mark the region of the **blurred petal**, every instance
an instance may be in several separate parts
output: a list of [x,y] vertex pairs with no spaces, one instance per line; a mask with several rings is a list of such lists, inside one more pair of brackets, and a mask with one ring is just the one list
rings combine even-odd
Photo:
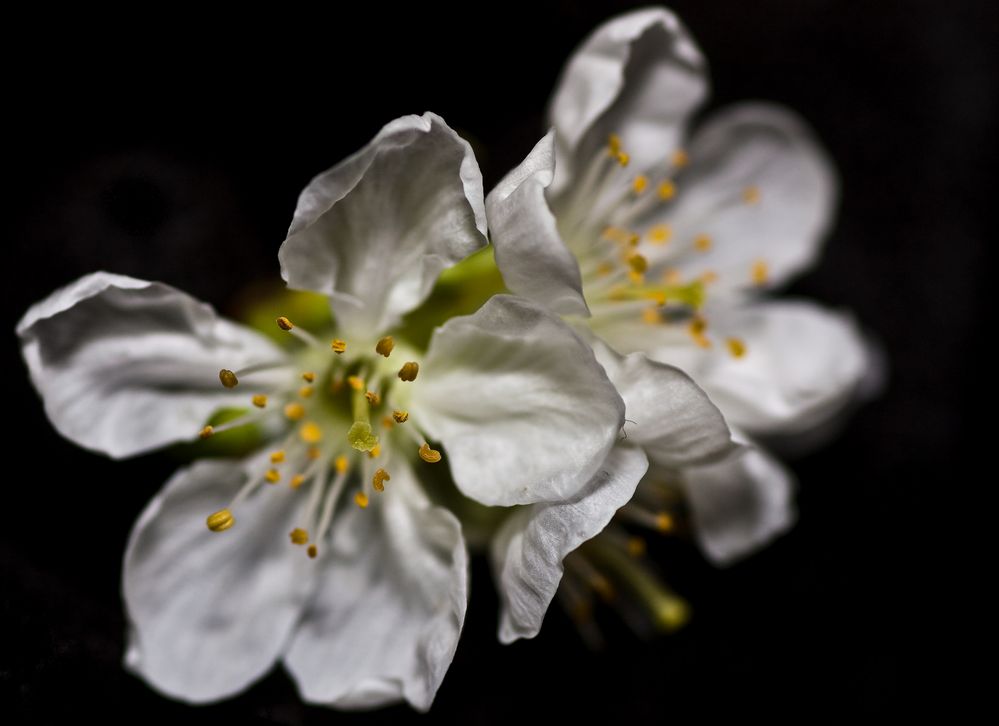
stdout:
[[524,299],[505,295],[493,297],[472,316],[453,318],[434,333],[424,364],[425,373],[413,390],[413,415],[430,436],[442,442],[457,486],[466,495],[488,505],[511,505],[563,499],[573,496],[590,480],[615,442],[623,421],[624,405],[588,346],[554,315]]
[[244,481],[244,470],[253,470],[241,462],[204,460],[178,472],[143,512],[131,533],[124,561],[123,592],[132,626],[132,636],[125,664],[166,695],[193,703],[217,700],[238,693],[267,672],[285,647],[312,589],[314,565],[300,548],[291,544],[288,535],[298,523],[302,499],[284,487],[263,487],[233,511],[236,522],[231,529],[216,534],[206,528],[206,517],[228,505]]
[[596,29],[575,52],[568,62],[552,98],[550,120],[557,133],[559,166],[555,186],[560,192],[583,164],[606,143],[610,133],[618,134],[638,170],[666,158],[679,144],[687,118],[705,98],[707,91],[704,60],[687,31],[673,13],[663,8],[648,8],[620,15]]
[[[283,360],[284,354],[259,334],[218,317],[212,308],[167,285],[101,272],[83,277],[31,307],[16,328],[33,383],[42,396],[46,411],[57,431],[76,443],[119,459],[195,437],[214,410],[227,405],[249,405],[249,393],[226,390],[218,380],[221,368],[236,370],[250,364]],[[266,375],[254,373],[255,392],[267,391]]]
[[684,484],[691,509],[696,539],[707,557],[716,565],[724,566],[766,545],[793,525],[796,515],[792,499],[795,486],[791,474],[777,461],[758,448],[746,448],[738,451],[720,463],[691,467],[683,471]]
[[375,495],[368,509],[362,510],[350,503],[334,523],[330,550],[320,555],[320,587],[302,620],[284,660],[306,701],[345,708],[371,708],[404,699],[419,710],[427,711],[453,657],[464,618],[467,599],[467,557],[459,523],[448,510],[430,504],[402,456],[387,463],[392,476],[383,493]]
[[564,558],[581,544],[595,536],[606,527],[616,511],[630,500],[648,467],[647,459],[640,448],[624,444],[615,447],[594,477],[580,493],[566,501],[537,504],[517,510],[506,521],[492,543],[492,558],[502,602],[499,638],[505,644],[517,639],[534,637],[540,630],[544,616],[562,578]]
[[351,336],[376,336],[425,299],[440,273],[486,244],[486,223],[481,174],[470,146],[437,116],[428,112],[422,116],[404,116],[386,125],[364,149],[314,179],[302,193],[288,235],[279,252],[283,277],[291,287],[330,295],[338,321]]
[[535,147],[522,163],[508,174],[489,195],[486,201],[491,239],[495,249],[496,261],[508,289],[544,305],[559,314],[588,316],[589,312],[583,297],[579,265],[559,235],[554,217],[545,198],[545,189],[551,184],[555,165],[553,143],[554,132],[549,132]]

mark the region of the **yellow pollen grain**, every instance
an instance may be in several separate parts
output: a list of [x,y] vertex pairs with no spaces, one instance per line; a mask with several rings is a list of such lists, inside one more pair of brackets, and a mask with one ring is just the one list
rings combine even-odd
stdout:
[[369,403],[373,406],[378,406],[381,401],[380,395],[376,392],[370,390],[365,393],[365,397]]
[[689,163],[689,157],[686,151],[682,149],[676,149],[672,154],[670,159],[671,163],[674,167],[681,168],[685,166]]
[[598,276],[606,277],[611,274],[615,270],[614,266],[610,263],[605,261],[600,263],[597,268],[596,272]]
[[202,439],[206,439],[211,437],[214,433],[214,428],[209,425],[205,425],[200,431],[198,436]]
[[273,484],[279,481],[281,476],[279,471],[272,468],[267,470],[264,477],[267,482]]
[[357,376],[352,375],[347,378],[348,383],[353,390],[359,391],[365,389],[365,383],[363,379]]
[[342,474],[347,471],[349,466],[349,462],[347,457],[343,455],[340,455],[335,458],[334,467],[338,474]]
[[375,352],[385,357],[389,357],[394,348],[394,339],[390,336],[385,336],[376,343]]
[[617,162],[622,168],[627,167],[630,161],[630,155],[622,151],[618,151],[614,156],[614,157]]
[[410,361],[405,363],[399,371],[398,376],[402,381],[411,382],[416,379],[419,371],[419,363],[412,361]]
[[655,245],[665,245],[670,239],[672,235],[672,229],[667,225],[663,224],[661,225],[657,225],[651,228],[648,234],[650,242]]
[[645,272],[648,268],[648,262],[646,258],[639,253],[632,253],[627,257],[627,261],[632,271],[641,274]]
[[661,322],[661,317],[659,311],[654,307],[652,307],[643,309],[642,314],[642,319],[645,324],[655,325]]
[[302,372],[302,379],[309,383],[314,383],[316,376],[314,372]]
[[668,285],[672,286],[679,285],[682,279],[682,276],[679,270],[675,268],[669,268],[664,272],[663,281]]
[[761,195],[759,188],[756,186],[752,185],[745,188],[742,193],[742,198],[745,203],[750,205],[758,203],[760,201]]
[[608,138],[608,148],[610,156],[616,156],[620,152],[621,144],[621,140],[619,135],[611,133]]
[[357,506],[363,509],[368,507],[369,501],[368,497],[362,492],[357,492],[354,496],[354,500]]
[[691,321],[688,329],[691,336],[696,344],[703,348],[707,348],[711,347],[711,341],[706,337],[705,332],[707,328],[707,324],[703,318],[697,317]]
[[747,351],[746,345],[741,339],[732,337],[726,340],[726,344],[731,356],[737,359],[744,357]]
[[589,584],[594,591],[606,602],[612,602],[616,597],[616,592],[610,580],[600,573],[594,573],[589,579]]
[[629,233],[626,242],[628,246],[633,247],[637,247],[641,240],[641,236],[636,233]]
[[320,427],[314,422],[311,421],[304,423],[299,432],[300,437],[306,444],[316,444],[321,440],[323,435]]
[[294,324],[287,317],[281,316],[276,319],[276,322],[279,328],[285,331],[289,331],[294,328]]
[[310,559],[316,559],[318,552],[316,545],[312,544],[314,545],[310,545],[307,549],[307,554]]
[[664,180],[657,186],[657,192],[660,199],[665,200],[670,200],[676,195],[676,184],[670,180]]
[[705,234],[701,234],[696,237],[694,241],[694,245],[697,250],[705,253],[711,249],[712,243],[711,237]]
[[762,260],[758,260],[753,263],[751,273],[751,277],[754,284],[760,286],[764,285],[768,282],[769,276],[769,271],[767,263]]
[[438,463],[442,458],[440,452],[431,448],[425,441],[419,448],[419,455],[422,460],[428,463]]
[[374,458],[378,457],[381,453],[381,448],[380,443],[376,443],[367,453],[370,458]]
[[313,395],[314,389],[312,386],[307,385],[301,387],[298,393],[301,398],[308,398]]
[[629,555],[634,558],[638,558],[644,555],[647,549],[645,540],[640,537],[634,536],[627,539],[626,548]]
[[275,464],[280,463],[284,461],[286,457],[284,450],[279,450],[270,454],[270,461]]
[[236,387],[238,384],[238,379],[236,375],[233,371],[226,369],[221,369],[219,373],[219,379],[223,386],[230,389]]
[[374,473],[372,483],[375,490],[380,492],[384,491],[384,483],[392,478],[390,475],[384,468],[378,468]]
[[312,446],[307,449],[306,454],[308,459],[312,460],[316,460],[320,458],[321,454],[321,451],[318,447]]
[[208,529],[214,532],[219,532],[224,531],[232,527],[235,522],[234,518],[230,510],[226,508],[212,514],[208,516],[206,521]]
[[655,302],[659,306],[664,306],[667,301],[667,294],[663,291],[655,291],[648,293],[645,297]]
[[297,421],[304,417],[305,413],[305,408],[299,403],[293,402],[285,405],[283,412],[286,418],[293,421]]
[[659,512],[656,516],[655,523],[656,521],[656,527],[659,532],[664,534],[670,532],[674,527],[674,521],[672,516],[666,512]]
[[291,542],[296,545],[304,545],[309,541],[309,536],[306,530],[301,528],[296,528],[291,531],[290,536]]
[[647,189],[649,182],[648,177],[644,175],[637,175],[633,181],[632,188],[636,195],[640,195]]
[[305,480],[305,475],[300,473],[293,476],[290,481],[289,484],[291,488],[296,490],[299,489]]
[[644,277],[643,273],[630,269],[628,272],[628,277],[630,282],[635,285],[641,285],[644,281]]
[[395,422],[391,415],[384,415],[381,420],[382,427],[386,429],[390,429],[395,426]]
[[331,348],[333,352],[339,355],[345,352],[347,347],[347,343],[341,339],[334,339],[331,343]]
[[267,395],[261,394],[257,394],[252,397],[251,402],[255,407],[262,408],[266,407],[268,399]]
[[405,410],[393,410],[392,417],[395,422],[400,424],[405,422],[408,420],[409,416],[408,412]]

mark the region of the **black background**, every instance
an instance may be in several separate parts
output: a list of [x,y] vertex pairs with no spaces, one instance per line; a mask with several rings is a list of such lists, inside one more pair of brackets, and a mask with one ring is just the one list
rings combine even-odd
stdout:
[[[882,340],[891,368],[887,391],[860,411],[837,442],[792,464],[801,482],[798,527],[768,550],[726,571],[713,570],[688,544],[665,543],[657,549],[671,582],[695,606],[695,620],[680,634],[643,643],[608,621],[612,643],[601,655],[588,652],[557,608],[536,640],[502,648],[495,640],[495,599],[487,568],[476,563],[467,624],[454,662],[427,720],[499,723],[538,714],[552,718],[668,722],[703,720],[850,722],[871,715],[958,708],[938,684],[954,663],[938,657],[938,646],[954,637],[949,603],[959,599],[943,528],[965,514],[974,397],[980,388],[971,350],[984,321],[986,228],[982,212],[994,168],[996,15],[990,2],[767,2],[679,2],[674,5],[709,58],[713,88],[710,109],[741,99],[771,99],[800,111],[815,127],[842,174],[842,205],[821,265],[791,290],[853,311]],[[169,282],[226,310],[238,289],[253,279],[277,275],[276,253],[300,190],[310,177],[363,145],[383,123],[401,114],[436,111],[475,144],[488,188],[526,153],[543,131],[543,108],[564,59],[586,33],[627,3],[536,4],[441,12],[377,8],[370,16],[241,14],[221,20],[174,10],[146,16],[50,17],[8,25],[4,52],[5,142],[4,407],[14,434],[8,440],[0,534],[0,712],[7,723],[130,714],[139,721],[303,723],[419,718],[402,707],[359,716],[304,706],[279,668],[236,700],[197,710],[163,699],[120,668],[124,627],[119,585],[121,555],[131,522],[175,466],[165,455],[115,463],[76,449],[50,429],[20,361],[13,329],[24,309],[56,288],[96,268]]]

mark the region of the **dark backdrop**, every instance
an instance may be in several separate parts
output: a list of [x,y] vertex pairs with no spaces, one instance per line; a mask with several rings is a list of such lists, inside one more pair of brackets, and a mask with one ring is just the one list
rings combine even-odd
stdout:
[[[556,608],[537,640],[502,648],[495,640],[495,598],[486,567],[476,563],[466,630],[429,720],[500,723],[541,713],[551,718],[670,722],[707,719],[844,721],[941,703],[939,679],[953,664],[935,656],[953,626],[944,604],[959,599],[943,549],[945,523],[961,517],[973,394],[972,335],[983,321],[985,224],[981,213],[994,167],[996,16],[989,3],[676,2],[711,64],[714,107],[749,97],[775,100],[800,111],[816,128],[843,176],[842,208],[820,267],[796,284],[793,291],[853,310],[882,341],[891,363],[890,384],[881,398],[859,411],[841,439],[792,465],[801,481],[798,528],[766,551],[727,571],[714,571],[689,545],[666,544],[659,551],[670,580],[695,606],[695,619],[682,633],[643,644],[611,626],[612,643],[604,654],[589,654]],[[50,429],[19,358],[12,327],[28,305],[84,273],[100,268],[171,283],[226,310],[238,288],[252,278],[277,275],[276,253],[300,190],[310,177],[363,145],[383,123],[400,114],[435,110],[475,143],[488,187],[529,150],[542,131],[542,111],[564,58],[589,30],[628,3],[534,5],[528,8],[471,5],[456,13],[380,8],[371,16],[244,14],[219,20],[170,8],[147,16],[49,17],[8,25],[4,54],[5,144],[4,404],[11,417],[0,531],[0,692],[3,717],[43,721],[127,713],[139,721],[308,723],[416,718],[402,707],[362,717],[303,706],[280,670],[226,704],[195,710],[161,698],[121,669],[124,624],[119,592],[120,562],[129,526],[175,465],[162,455],[117,464],[74,448]]]

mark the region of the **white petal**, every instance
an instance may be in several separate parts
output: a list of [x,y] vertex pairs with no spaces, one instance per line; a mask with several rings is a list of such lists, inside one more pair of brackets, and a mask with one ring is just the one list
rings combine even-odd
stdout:
[[[678,180],[679,193],[674,204],[666,207],[662,220],[673,227],[673,243],[660,249],[667,253],[679,246],[691,250],[681,259],[668,262],[689,279],[711,270],[719,277],[710,289],[714,292],[755,288],[754,265],[765,264],[766,287],[775,287],[811,264],[817,256],[834,211],[837,185],[834,168],[802,120],[783,108],[758,103],[735,106],[715,115],[695,135],[689,148],[690,165]],[[704,233],[712,240],[708,252],[692,250],[693,239]],[[744,196],[750,188],[760,195],[755,203],[747,203]]]
[[624,405],[588,346],[554,315],[527,300],[506,295],[493,297],[472,316],[453,318],[435,332],[413,394],[412,413],[418,424],[432,437],[442,442],[457,486],[468,496],[488,505],[510,505],[562,499],[573,496],[588,482],[616,441],[623,419]]
[[345,708],[369,708],[405,699],[418,710],[428,709],[452,659],[463,622],[467,599],[467,557],[459,522],[445,509],[430,504],[402,456],[386,463],[391,475],[385,491],[374,496],[368,509],[360,510],[352,502],[334,523],[331,550],[322,556],[319,591],[305,614],[284,660],[306,701]]
[[435,114],[400,117],[383,128],[364,149],[314,179],[302,193],[288,235],[279,252],[283,276],[292,288],[316,291],[330,296],[338,321],[351,336],[376,336],[425,299],[441,271],[485,245],[486,222],[481,174],[470,146]]
[[575,52],[567,64],[552,99],[549,118],[557,133],[559,168],[554,188],[561,190],[572,176],[579,173],[579,166],[606,144],[610,133],[618,134],[637,169],[666,158],[678,145],[686,119],[708,94],[704,60],[689,34],[673,13],[663,8],[639,10],[619,16],[599,27]]
[[[237,392],[224,389],[218,379],[220,368],[238,369],[250,364],[284,360],[284,354],[259,334],[218,317],[212,308],[171,287],[99,271],[80,279],[33,306],[16,326],[32,381],[42,396],[47,414],[60,433],[80,445],[118,458],[137,454],[180,441],[192,439],[217,407],[250,404],[245,383]],[[259,373],[252,381],[263,384],[252,392],[270,390]]]
[[551,184],[555,166],[553,143],[554,132],[549,132],[535,147],[522,163],[508,174],[489,195],[486,201],[491,239],[495,249],[496,261],[508,290],[536,301],[563,315],[590,315],[583,296],[579,266],[558,233],[555,220],[545,197],[545,189]]
[[708,558],[717,565],[724,566],[764,546],[791,527],[796,517],[793,499],[795,485],[791,474],[776,460],[757,448],[741,449],[723,462],[683,469],[683,480],[691,510],[697,541]]
[[661,465],[678,467],[719,458],[729,452],[734,447],[729,429],[721,413],[704,392],[683,372],[671,366],[650,360],[643,354],[637,352],[623,357],[595,338],[591,342],[598,360],[603,366],[625,403],[626,413],[625,431],[628,441],[642,447],[650,459]]
[[548,607],[556,592],[563,573],[563,560],[571,552],[604,529],[617,510],[631,499],[640,480],[648,468],[647,459],[640,448],[622,443],[613,449],[595,476],[580,493],[566,501],[536,504],[515,511],[503,525],[492,544],[492,558],[502,602],[499,638],[504,643],[537,635]]
[[193,703],[217,700],[241,691],[268,671],[285,647],[312,589],[314,565],[288,537],[298,522],[302,499],[286,487],[264,487],[234,510],[235,525],[219,534],[208,530],[205,517],[226,506],[244,481],[244,470],[258,472],[243,463],[204,460],[178,472],[142,513],[130,536],[124,564],[123,591],[132,626],[132,639],[125,663],[162,693]]

